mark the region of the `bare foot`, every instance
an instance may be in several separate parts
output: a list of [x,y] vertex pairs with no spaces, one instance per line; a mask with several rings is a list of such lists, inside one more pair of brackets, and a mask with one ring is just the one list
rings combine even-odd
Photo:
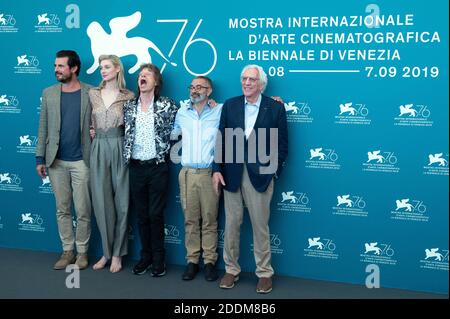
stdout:
[[95,264],[94,264],[93,268],[94,270],[98,270],[103,269],[108,261],[108,259],[104,256]]
[[120,271],[122,267],[121,260],[123,258],[117,256],[113,256],[112,258],[112,262],[110,267],[110,271],[111,273],[115,273]]

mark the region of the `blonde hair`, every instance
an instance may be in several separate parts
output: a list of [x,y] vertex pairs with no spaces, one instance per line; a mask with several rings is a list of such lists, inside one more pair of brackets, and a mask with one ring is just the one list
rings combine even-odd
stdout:
[[[116,77],[117,83],[119,90],[123,90],[126,89],[126,82],[124,76],[124,70],[123,65],[119,57],[115,55],[101,55],[99,58],[99,66],[103,60],[110,60],[114,66],[115,67],[119,67],[119,72],[118,72]],[[102,89],[106,84],[104,80],[102,80],[99,87]]]

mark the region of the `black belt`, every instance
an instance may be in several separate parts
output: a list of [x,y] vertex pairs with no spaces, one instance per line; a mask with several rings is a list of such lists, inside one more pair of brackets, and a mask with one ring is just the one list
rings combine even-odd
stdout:
[[143,160],[131,159],[130,162],[135,164],[144,165],[152,165],[157,164],[157,159],[155,158],[148,160]]

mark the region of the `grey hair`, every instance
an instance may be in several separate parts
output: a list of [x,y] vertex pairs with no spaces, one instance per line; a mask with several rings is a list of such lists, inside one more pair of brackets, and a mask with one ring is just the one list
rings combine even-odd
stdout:
[[268,83],[268,79],[267,75],[261,66],[254,64],[249,64],[251,65],[247,65],[243,68],[240,77],[242,81],[243,75],[248,69],[256,69],[258,70],[259,78],[259,82],[262,86],[262,88],[261,92],[262,94],[265,90]]

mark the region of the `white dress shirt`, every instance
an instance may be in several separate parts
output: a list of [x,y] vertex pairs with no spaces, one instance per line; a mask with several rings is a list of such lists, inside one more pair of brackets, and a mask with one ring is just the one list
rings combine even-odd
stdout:
[[261,101],[262,98],[261,93],[255,103],[250,103],[245,97],[245,135],[247,139],[248,139],[254,127],[258,114]]
[[133,145],[131,158],[139,160],[149,160],[155,158],[156,156],[155,134],[154,127],[154,121],[153,102],[151,103],[147,112],[142,112],[141,102],[139,99],[137,108],[135,140]]

